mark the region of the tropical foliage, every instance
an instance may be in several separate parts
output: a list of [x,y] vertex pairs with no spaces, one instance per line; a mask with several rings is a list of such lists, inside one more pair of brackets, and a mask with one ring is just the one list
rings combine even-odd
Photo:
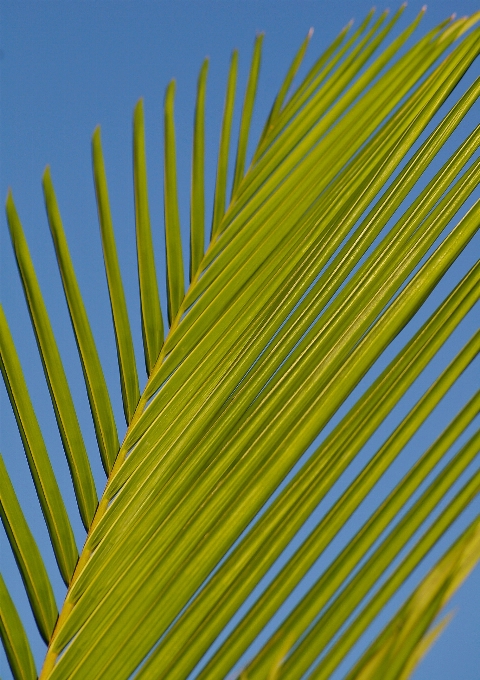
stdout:
[[[364,448],[480,297],[480,261],[475,264],[386,362],[385,354],[480,228],[480,202],[461,212],[478,183],[480,127],[475,128],[444,164],[437,156],[479,96],[480,80],[474,81],[433,128],[426,128],[476,58],[480,45],[477,17],[449,19],[413,43],[408,42],[422,15],[381,49],[404,9],[392,16],[370,13],[356,31],[347,26],[289,95],[312,34],[301,45],[281,86],[247,171],[247,148],[260,67],[263,35],[257,36],[244,99],[229,203],[227,193],[232,121],[236,95],[237,53],[231,59],[220,140],[210,243],[205,251],[205,108],[208,62],[203,63],[198,81],[191,182],[189,286],[186,292],[177,190],[173,81],[166,90],[164,117],[164,195],[168,323],[163,319],[153,251],[148,199],[143,102],[136,104],[133,125],[133,168],[142,337],[148,381],[141,392],[112,223],[100,131],[94,130],[92,145],[94,180],[127,429],[119,437],[104,377],[67,244],[49,167],[42,176],[46,208],[107,482],[99,500],[66,376],[11,191],[6,201],[7,218],[18,268],[87,539],[80,554],[27,388],[27,382],[3,311],[0,316],[0,365],[60,572],[69,590],[58,614],[51,582],[1,457],[1,515],[39,630],[48,647],[40,679],[187,678],[196,667],[198,678],[226,678],[308,573],[310,580],[290,610],[243,664],[242,678],[329,678],[479,491],[480,475],[473,467],[480,447],[480,432],[470,434],[480,406],[479,392],[452,416],[431,446],[419,454],[385,498],[377,489],[408,443],[480,351],[480,333],[474,334],[372,455],[364,456]],[[480,557],[480,520],[477,516],[456,539],[346,674],[347,679],[406,679],[444,623],[432,625],[442,607]],[[0,634],[14,677],[29,680],[38,677],[27,637],[8,589],[0,578]],[[377,506],[331,560],[319,561],[350,518],[372,496]],[[313,514],[315,526],[298,541],[299,532]]]

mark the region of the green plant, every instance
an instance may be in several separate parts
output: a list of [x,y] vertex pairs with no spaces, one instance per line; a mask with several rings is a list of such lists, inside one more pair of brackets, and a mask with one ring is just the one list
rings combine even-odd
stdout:
[[[195,119],[191,203],[190,286],[185,293],[176,180],[173,82],[165,97],[165,226],[169,328],[165,340],[149,223],[142,101],[134,112],[134,182],[139,279],[147,386],[140,392],[131,334],[116,253],[99,129],[92,142],[95,188],[114,326],[127,431],[121,446],[95,345],[72,266],[49,169],[42,178],[47,212],[84,374],[107,485],[99,503],[69,389],[11,192],[7,199],[7,217],[20,274],[87,537],[80,556],[32,406],[5,315],[0,312],[0,362],[59,567],[69,591],[59,615],[46,571],[0,457],[1,513],[41,634],[49,647],[40,678],[140,678],[186,678],[280,555],[479,297],[480,262],[475,265],[349,409],[274,498],[275,491],[419,308],[479,228],[479,201],[445,234],[446,228],[479,183],[478,127],[427,183],[421,181],[443,145],[478,97],[479,81],[470,86],[410,158],[412,147],[478,54],[480,31],[474,28],[478,16],[445,22],[397,57],[421,16],[370,63],[370,58],[399,19],[403,6],[391,20],[371,13],[352,36],[346,28],[286,99],[311,35],[304,41],[281,87],[246,173],[246,152],[260,63],[262,36],[257,36],[242,113],[230,205],[226,205],[227,174],[238,55],[232,56],[221,136],[210,245],[204,254],[204,107],[208,63],[200,71]],[[242,672],[246,678],[299,678],[322,655],[310,677],[329,678],[365,630],[479,491],[479,473],[471,472],[457,494],[437,513],[438,506],[479,452],[478,432],[451,458],[448,453],[479,412],[479,392],[459,412],[316,581],[308,593]],[[223,679],[353,514],[455,381],[479,353],[480,333],[476,333],[334,503],[201,672],[199,677]],[[349,673],[347,678],[405,679],[439,629],[429,630],[440,609],[480,556],[480,525],[478,517],[447,551]],[[36,672],[23,628],[7,590],[0,579],[1,635],[15,678],[35,678]],[[422,189],[406,209],[403,203],[418,183]]]

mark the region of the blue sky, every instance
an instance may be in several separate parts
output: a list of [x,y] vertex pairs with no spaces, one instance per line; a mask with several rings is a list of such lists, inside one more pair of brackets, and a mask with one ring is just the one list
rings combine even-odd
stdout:
[[[252,122],[252,137],[255,142],[291,58],[311,26],[315,31],[305,63],[306,69],[351,18],[362,20],[374,0],[172,0],[46,1],[0,0],[0,197],[11,185],[62,353],[89,451],[97,451],[74,343],[48,231],[41,188],[41,176],[46,164],[50,165],[70,248],[110,389],[121,433],[124,426],[118,388],[116,358],[104,277],[91,170],[90,143],[92,131],[100,123],[120,263],[127,286],[127,295],[138,358],[142,353],[136,273],[131,160],[132,110],[139,97],[144,96],[151,214],[158,275],[163,276],[162,116],[164,91],[172,77],[178,81],[175,108],[181,222],[188,242],[190,168],[195,91],[199,68],[206,55],[210,60],[207,90],[207,143],[206,170],[207,225],[211,214],[217,151],[227,72],[232,48],[240,49],[239,82],[234,133],[238,128],[239,112],[256,32],[266,32],[258,98]],[[1,260],[1,297],[28,380],[31,395],[69,507],[74,507],[73,495],[21,289],[2,211],[0,230]],[[479,567],[451,603],[458,611],[438,644],[416,671],[415,680],[477,680],[480,663],[480,571]],[[55,565],[13,418],[2,386],[1,396],[1,450],[48,567]],[[33,640],[37,664],[41,661],[45,647],[35,636],[34,624],[2,529],[1,567]],[[478,2],[467,0],[432,0],[418,33],[422,33],[453,13],[461,16],[478,10]],[[471,370],[437,413],[436,425],[456,411],[478,385],[478,374]],[[447,363],[479,323],[477,315],[470,315],[439,361],[437,371]],[[478,238],[470,244],[445,285],[445,291],[478,256]],[[478,121],[478,105],[445,151],[444,159]],[[412,1],[399,27],[414,19],[423,3]],[[96,458],[93,465],[99,493],[104,485],[100,462]],[[11,678],[5,658],[0,650],[1,678]],[[73,519],[80,545],[82,532],[78,516]],[[56,594],[61,601],[62,585],[56,582]]]

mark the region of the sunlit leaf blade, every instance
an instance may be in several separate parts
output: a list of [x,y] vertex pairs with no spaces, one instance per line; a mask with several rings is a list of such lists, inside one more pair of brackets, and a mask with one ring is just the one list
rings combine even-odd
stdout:
[[[275,100],[261,136],[259,143],[259,149],[261,148],[261,144],[267,134],[271,131],[275,124],[281,109],[283,108],[285,99],[304,57],[314,31],[311,27],[304,41],[303,41],[288,70],[284,80]],[[256,153],[254,160],[256,159]]]
[[112,408],[105,380],[92,333],[72,263],[50,174],[48,165],[43,176],[43,188],[48,219],[61,275],[64,290],[75,335],[84,376],[98,444],[103,466],[107,476],[110,472],[119,449],[118,436]]
[[[441,559],[431,570],[373,643],[368,648],[359,661],[348,675],[346,680],[404,680],[411,675],[407,672],[413,670],[411,660],[417,661],[417,650],[422,651],[422,642],[430,637],[428,629],[445,604],[480,559],[480,519],[476,518]],[[437,634],[441,632],[436,628],[434,632]],[[439,625],[443,628],[445,621]]]
[[8,193],[6,208],[8,224],[23,287],[34,330],[62,441],[74,487],[82,522],[87,530],[91,523],[98,501],[94,482],[86,450],[65,373],[49,318],[38,282],[22,227],[13,200],[11,192]]
[[120,375],[120,380],[125,417],[128,425],[132,418],[140,397],[137,370],[132,337],[119,265],[111,215],[101,141],[100,127],[96,127],[92,139],[92,155],[94,179],[105,267],[109,291],[115,335]]
[[[139,676],[143,679],[161,677],[164,671],[174,677],[183,677],[190,672],[241,604],[248,596],[350,462],[464,316],[479,298],[480,262],[379,377],[361,399],[344,418],[270,507],[247,536],[224,563],[156,649]],[[309,549],[308,542],[282,572],[286,578],[283,586],[277,578],[261,596],[242,622],[222,646],[207,672],[213,672],[223,655],[224,666],[217,668],[219,673],[225,673],[264,625],[283,600],[316,559],[319,551]],[[474,348],[470,353],[466,352],[437,380],[423,400],[422,408],[417,408],[408,428],[402,425],[400,432],[405,432],[402,437],[394,436],[395,448],[390,444],[377,458],[384,456],[388,465],[387,451],[393,456],[401,450],[406,440],[435,407],[475,354]],[[345,518],[353,514],[356,503],[372,488],[385,469],[385,464],[376,468],[376,473],[360,478],[366,486],[361,494],[351,494],[352,505],[346,499],[338,504],[340,511],[335,522],[335,508],[325,516],[309,542],[313,543],[317,534],[324,544],[332,537]],[[241,648],[237,647],[243,633]]]
[[20,618],[13,602],[4,582],[2,575],[0,573],[0,635],[14,680],[36,680],[37,676],[33,657],[27,637]]
[[190,216],[190,282],[194,278],[204,254],[205,240],[205,186],[204,175],[205,153],[205,110],[206,82],[208,70],[208,59],[205,59],[200,73],[197,88],[197,98],[195,112],[192,169],[191,203]]
[[[309,324],[315,317],[315,316],[321,308],[321,307],[317,308],[313,308],[313,316],[310,318],[306,317],[304,322],[301,322],[307,325],[300,325],[298,328],[298,333],[296,330],[293,339],[293,344],[287,345],[287,349],[284,351],[289,351],[290,348],[294,346],[296,339],[301,337],[302,333],[307,329]],[[438,142],[437,135],[434,135],[434,139],[431,141],[435,141],[435,144],[428,143],[426,149],[430,154],[435,152],[436,145]],[[414,166],[407,166],[406,171],[406,177],[411,181],[412,176],[414,176],[412,170]],[[325,283],[321,278],[318,282],[319,290],[321,290]],[[312,289],[311,294],[309,293],[314,300],[315,298],[315,289]],[[440,135],[440,141],[443,135],[442,126],[439,131]],[[278,322],[274,316],[274,326]],[[291,281],[298,280],[298,276],[297,274],[293,280]],[[280,290],[280,295],[279,302],[282,298],[282,293]],[[212,401],[212,397],[210,395],[209,399],[210,403]],[[327,249],[327,251],[326,257],[330,256]],[[421,153],[419,159],[425,154]],[[309,302],[309,298],[306,298],[306,301]],[[273,348],[272,346],[270,354],[272,353]],[[248,368],[248,363],[244,365]],[[453,169],[456,167],[454,163]],[[427,210],[429,210],[428,205],[427,206]],[[441,173],[439,177],[442,177]],[[263,345],[259,345],[260,348]],[[256,355],[252,355],[253,358]],[[291,289],[292,284],[290,284]],[[262,300],[259,301],[262,303]],[[255,330],[255,327],[252,328]],[[146,416],[149,413],[147,412]],[[427,157],[428,160],[428,154]],[[321,303],[321,297],[320,300]],[[459,112],[454,112],[457,113]],[[387,197],[388,199],[388,194]],[[247,357],[248,359],[248,354]]]
[[230,141],[231,129],[234,108],[238,63],[238,53],[235,49],[232,54],[228,78],[226,95],[219,147],[216,180],[211,235],[211,241],[214,241],[219,231],[220,223],[225,213],[227,182],[228,165]]
[[168,317],[171,326],[176,317],[185,293],[184,283],[183,262],[178,202],[177,185],[176,150],[174,116],[175,81],[171,81],[167,89],[165,97],[164,124],[164,199],[167,283]]
[[73,533],[70,523],[45,446],[43,438],[30,399],[22,370],[3,309],[0,306],[0,367],[15,415],[17,423],[38,497],[47,526],[57,562],[63,579],[68,586],[78,557]]
[[[130,460],[133,460],[132,456],[128,462],[128,464],[124,467],[128,468],[129,466]],[[120,480],[121,474],[120,472],[120,477],[119,477],[114,481],[117,482],[119,478]],[[366,296],[368,296],[368,292],[367,291]],[[117,485],[115,488],[119,488]],[[134,452],[137,454],[137,451]],[[415,224],[414,222],[413,227]]]
[[58,614],[52,588],[40,553],[26,521],[4,464],[3,458],[0,454],[0,516],[22,577],[32,610],[40,632],[44,640],[48,645]]
[[142,98],[135,107],[133,125],[133,160],[136,230],[138,270],[140,290],[140,296],[142,323],[142,331],[146,368],[148,376],[156,361],[163,343],[164,335],[164,329],[159,297],[149,213],[146,161],[144,115]]
[[[396,676],[396,680],[409,680],[415,668],[420,660],[429,650],[429,649],[440,635],[452,617],[448,615],[430,631],[417,643],[411,652],[403,671]],[[353,676],[359,680],[371,679],[375,677],[375,669],[377,665],[381,660],[384,650],[380,650],[377,656],[371,656],[362,667],[359,668],[359,676]]]
[[261,52],[264,35],[262,32],[255,39],[251,65],[245,95],[240,123],[240,127],[232,188],[232,199],[234,199],[241,181],[244,175],[251,120],[257,89],[261,58]]

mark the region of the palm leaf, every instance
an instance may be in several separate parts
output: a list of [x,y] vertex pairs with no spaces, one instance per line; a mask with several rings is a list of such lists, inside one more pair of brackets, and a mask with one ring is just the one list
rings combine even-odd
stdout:
[[[120,446],[102,369],[72,265],[48,168],[44,178],[46,208],[82,366],[107,484],[98,506],[89,465],[66,379],[16,209],[9,193],[7,215],[20,274],[87,537],[78,561],[73,537],[4,314],[0,317],[1,366],[67,593],[58,617],[47,573],[1,458],[1,515],[40,631],[48,646],[40,678],[189,678],[224,678],[233,672],[247,678],[331,678],[392,598],[417,572],[433,548],[479,493],[480,477],[473,467],[480,448],[480,434],[472,431],[480,409],[480,392],[460,407],[426,451],[421,451],[385,498],[380,499],[332,560],[328,552],[354,514],[361,512],[427,419],[480,353],[480,333],[473,334],[370,457],[365,448],[479,299],[480,261],[473,265],[402,346],[397,339],[480,229],[480,202],[463,209],[478,185],[480,128],[474,129],[446,161],[438,162],[439,153],[479,96],[480,80],[472,84],[427,134],[427,127],[479,54],[478,16],[445,21],[411,46],[406,46],[424,11],[379,53],[380,46],[403,15],[404,6],[390,19],[371,13],[348,40],[349,24],[295,88],[294,81],[312,33],[302,42],[276,98],[246,172],[250,127],[259,79],[263,34],[256,39],[240,122],[230,204],[226,206],[230,140],[236,90],[237,52],[232,56],[219,149],[210,244],[204,253],[205,207],[205,112],[207,60],[200,71],[196,101],[190,220],[190,286],[186,292],[178,203],[173,80],[166,90],[164,127],[164,175],[166,278],[169,327],[165,342],[148,207],[143,100],[134,110],[133,159],[141,324],[148,380],[140,395],[131,331],[116,250],[99,129],[92,144],[94,178],[127,430]],[[348,678],[407,678],[440,628],[432,625],[442,607],[479,558],[477,518],[437,563],[348,673]],[[14,678],[36,677],[28,641],[3,579],[0,583],[0,631]],[[277,618],[288,600],[313,572],[307,591],[281,620]],[[313,527],[306,538],[301,529],[314,519]]]

